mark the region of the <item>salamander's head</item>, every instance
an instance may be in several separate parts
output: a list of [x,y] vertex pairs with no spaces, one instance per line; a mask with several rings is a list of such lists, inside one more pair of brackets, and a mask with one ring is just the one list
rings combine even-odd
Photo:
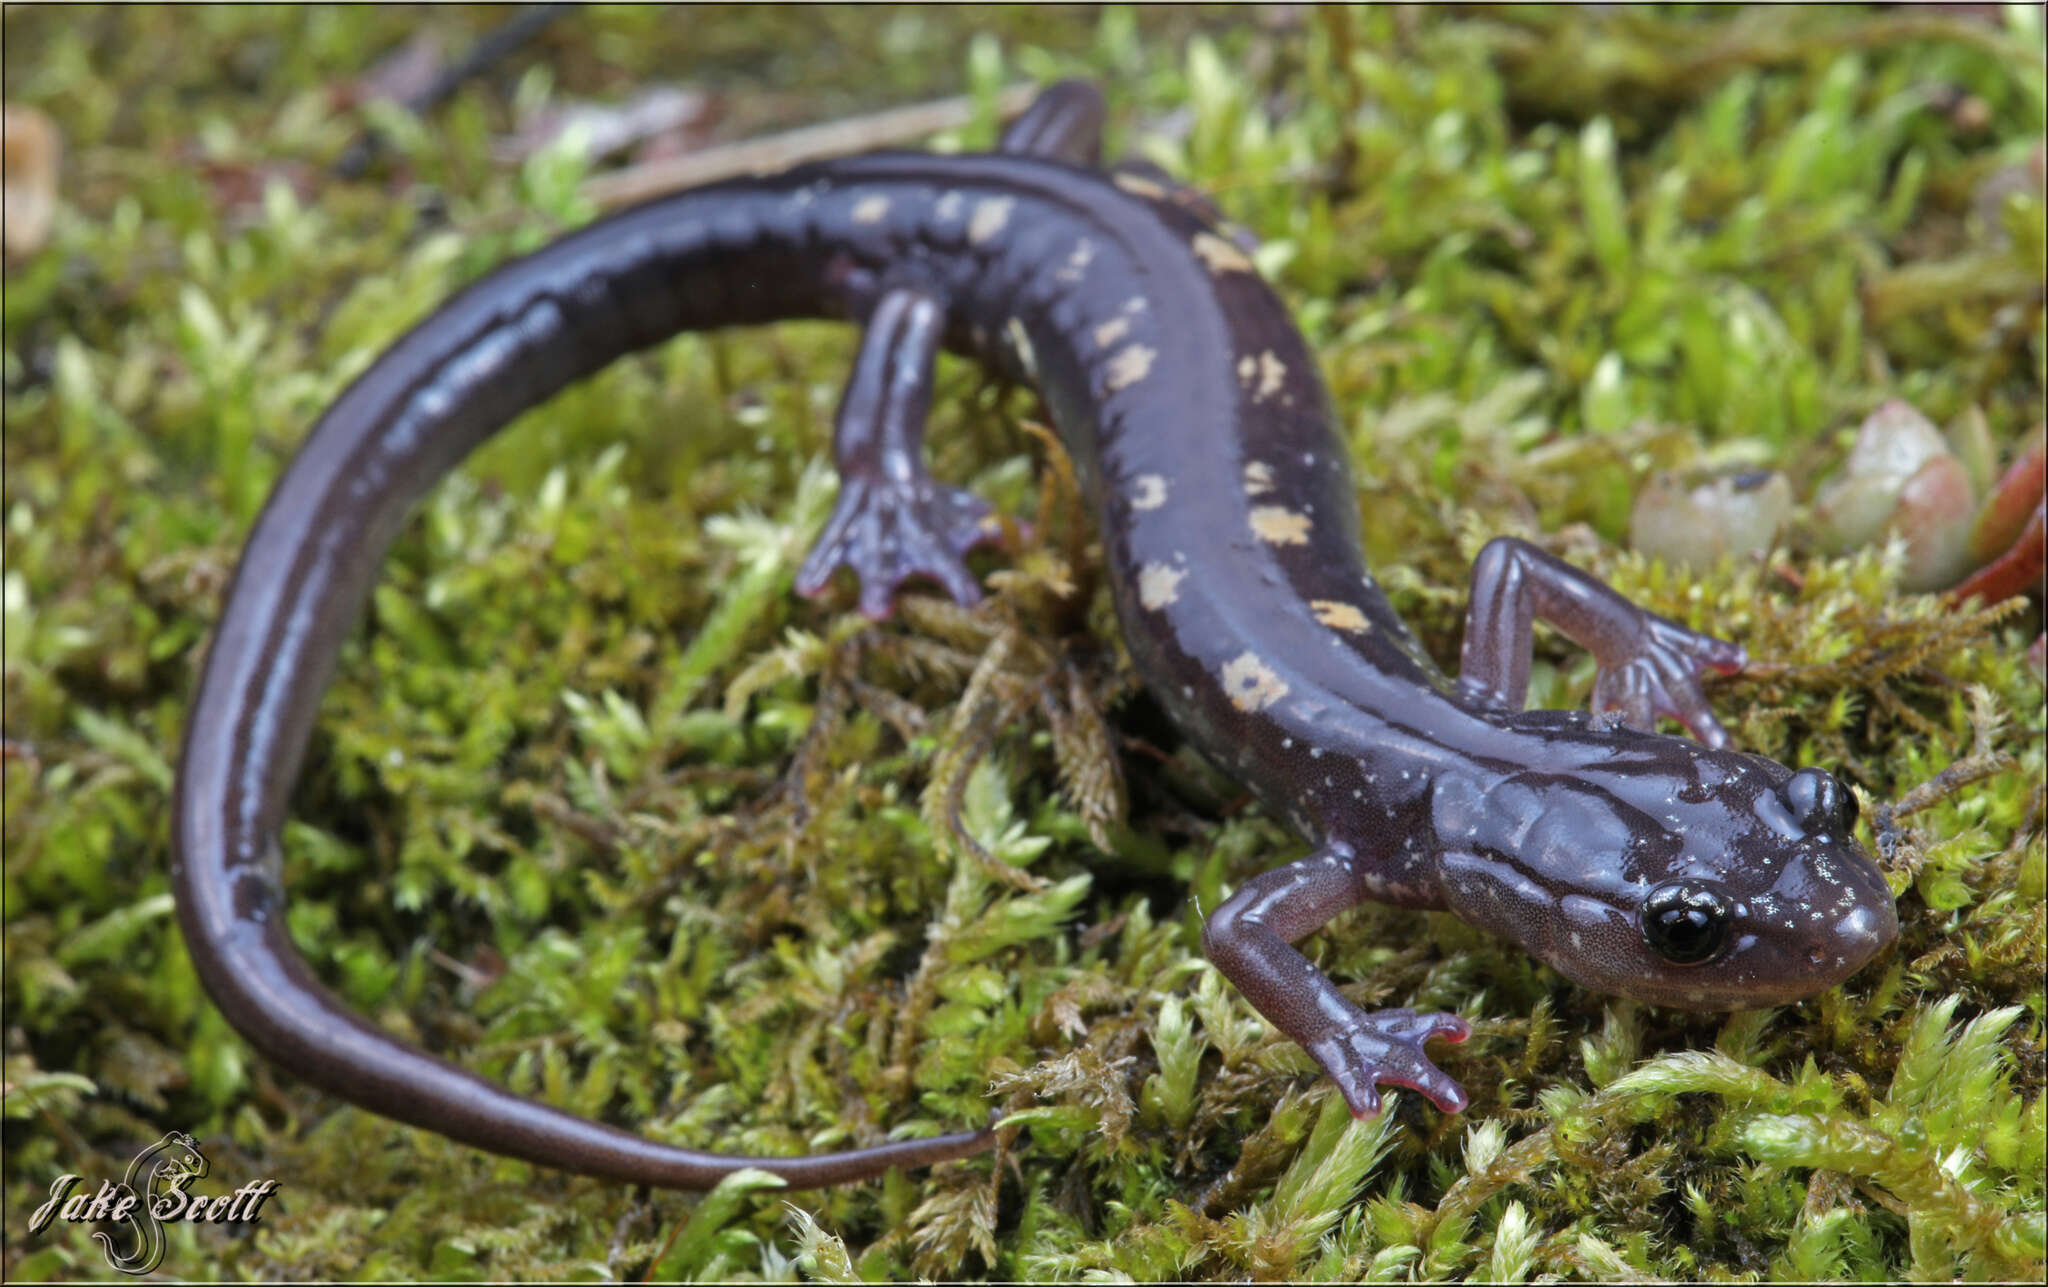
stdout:
[[1509,938],[1577,983],[1643,1001],[1691,1009],[1744,1009],[1788,1003],[1839,985],[1891,942],[1897,933],[1896,909],[1882,874],[1852,836],[1858,810],[1853,793],[1822,769],[1791,770],[1761,756],[1710,749],[1685,739],[1597,726],[1570,712],[1529,712],[1516,722],[1546,737],[1546,769],[1485,778],[1452,771],[1437,779],[1431,799],[1444,897],[1463,919]]

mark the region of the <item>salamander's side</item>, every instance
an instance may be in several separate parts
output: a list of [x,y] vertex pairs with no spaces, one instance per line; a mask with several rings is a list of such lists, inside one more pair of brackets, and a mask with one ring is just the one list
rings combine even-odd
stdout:
[[522,411],[622,355],[687,330],[799,317],[862,317],[880,292],[907,282],[945,300],[954,343],[1041,388],[1096,501],[1120,615],[1134,656],[1176,719],[1208,750],[1300,821],[1289,725],[1318,691],[1362,693],[1390,684],[1389,708],[1430,691],[1431,676],[1360,564],[1352,488],[1310,353],[1241,251],[1160,195],[1052,161],[1006,156],[932,157],[919,154],[856,158],[675,195],[583,229],[481,280],[409,332],[334,403],[285,473],[249,539],[216,632],[187,733],[176,801],[174,886],[188,944],[205,984],[236,1027],[273,1061],[344,1099],[468,1143],[563,1169],[658,1185],[704,1187],[741,1165],[761,1165],[797,1185],[822,1185],[965,1154],[986,1144],[986,1132],[804,1159],[731,1159],[669,1148],[535,1104],[397,1041],[347,1011],[317,984],[288,939],[276,840],[324,687],[388,545],[417,498],[476,445]]

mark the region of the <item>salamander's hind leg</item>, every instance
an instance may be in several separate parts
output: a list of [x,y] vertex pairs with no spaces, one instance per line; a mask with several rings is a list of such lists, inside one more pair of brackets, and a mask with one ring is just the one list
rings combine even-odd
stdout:
[[1700,633],[1638,607],[1590,575],[1519,539],[1503,537],[1488,543],[1473,565],[1459,684],[1466,696],[1518,711],[1526,701],[1534,619],[1541,618],[1593,653],[1599,667],[1592,698],[1593,709],[1617,711],[1628,726],[1649,729],[1660,715],[1675,718],[1707,746],[1725,747],[1729,737],[1712,713],[1697,680],[1708,671],[1730,674],[1741,670],[1748,661],[1741,647]]
[[1413,1087],[1446,1112],[1462,1111],[1468,1100],[1457,1082],[1430,1063],[1423,1046],[1432,1036],[1462,1043],[1471,1033],[1466,1021],[1452,1013],[1420,1014],[1405,1009],[1368,1012],[1344,997],[1334,984],[1290,944],[1368,896],[1353,851],[1333,843],[1312,856],[1254,877],[1205,919],[1204,950],[1215,965],[1275,1027],[1300,1044],[1336,1082],[1354,1116],[1369,1117],[1380,1111],[1379,1084]]
[[[833,452],[842,487],[835,511],[795,579],[798,592],[813,597],[824,592],[838,568],[851,569],[860,583],[860,611],[876,620],[887,616],[900,583],[917,574],[932,578],[963,606],[979,602],[982,592],[963,560],[967,551],[1000,538],[1001,529],[986,501],[932,479],[922,459],[922,438],[931,400],[934,361],[944,330],[944,302],[914,285],[885,288],[870,311],[863,343],[838,411]],[[1004,130],[997,150],[1091,165],[1098,163],[1104,107],[1100,92],[1085,82],[1067,80],[1047,88]]]
[[1067,80],[1047,87],[1003,130],[996,148],[999,152],[1056,159],[1087,167],[1099,166],[1101,155],[1101,131],[1105,116],[1105,105],[1099,89],[1087,81]]
[[934,480],[922,460],[922,438],[931,400],[934,360],[945,324],[941,301],[914,287],[886,289],[871,311],[863,343],[837,414],[834,453],[841,486],[836,508],[795,579],[798,592],[812,598],[824,592],[838,568],[851,569],[860,583],[860,611],[877,621],[889,615],[896,590],[907,578],[921,574],[938,582],[956,602],[968,606],[980,600],[982,591],[962,559],[971,548],[997,540],[1002,533],[989,505],[978,497]]

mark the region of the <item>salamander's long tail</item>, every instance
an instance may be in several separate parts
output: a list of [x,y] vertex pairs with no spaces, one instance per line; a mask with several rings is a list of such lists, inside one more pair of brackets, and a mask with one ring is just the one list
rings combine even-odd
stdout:
[[[865,315],[875,302],[854,251],[872,241],[859,213],[821,213],[833,174],[813,166],[778,176],[733,181],[660,199],[576,232],[481,279],[403,337],[335,401],[283,475],[252,531],[221,614],[186,731],[175,800],[173,885],[188,949],[203,982],[231,1023],[264,1055],[298,1077],[352,1103],[477,1147],[571,1172],[663,1187],[706,1188],[745,1166],[770,1170],[798,1188],[830,1185],[971,1155],[991,1145],[989,1129],[801,1158],[756,1158],[700,1153],[659,1143],[539,1104],[401,1042],[347,1010],[313,976],[288,936],[277,839],[322,693],[386,548],[411,505],[475,446],[522,411],[622,355],[688,330],[791,318]],[[1009,150],[1056,158],[1093,156],[1101,104],[1090,89],[1059,86],[1005,138]],[[924,190],[879,157],[860,173],[872,197]],[[919,330],[885,326],[873,343],[891,349]],[[963,159],[959,182],[972,186],[976,166]]]
[[[688,330],[791,318],[866,314],[875,302],[853,250],[872,240],[858,212],[821,213],[832,175],[814,166],[778,176],[734,181],[660,199],[581,230],[479,280],[402,338],[336,399],[283,475],[249,537],[215,632],[185,734],[174,807],[173,884],[185,940],[201,979],[227,1018],[261,1053],[296,1076],[352,1103],[480,1148],[559,1169],[653,1186],[705,1189],[742,1167],[764,1168],[800,1188],[836,1184],[971,1155],[992,1143],[988,1129],[810,1157],[758,1158],[703,1153],[669,1146],[544,1106],[401,1042],[347,1010],[313,976],[288,936],[277,838],[323,691],[385,550],[414,501],[480,442],[525,409],[622,355]],[[1005,150],[1059,159],[1093,158],[1102,105],[1090,88],[1056,86],[1005,135]],[[888,196],[895,169],[883,158],[862,179],[871,195]],[[923,332],[883,326],[872,342],[888,350]],[[973,184],[972,162],[959,166],[962,185]]]

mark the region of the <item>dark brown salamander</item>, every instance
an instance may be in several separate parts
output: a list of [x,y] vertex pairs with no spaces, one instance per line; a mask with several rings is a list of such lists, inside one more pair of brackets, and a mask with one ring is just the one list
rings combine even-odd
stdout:
[[[1780,1004],[1834,986],[1892,940],[1897,924],[1885,881],[1852,839],[1855,799],[1828,774],[1729,750],[1695,677],[1742,666],[1741,650],[1635,608],[1598,582],[1518,540],[1495,540],[1475,565],[1461,678],[1447,681],[1396,616],[1361,563],[1356,494],[1314,359],[1281,304],[1199,199],[1141,171],[1095,169],[1101,102],[1091,89],[1057,85],[1009,128],[999,155],[869,155],[678,193],[586,227],[474,284],[394,344],[322,417],[257,520],[225,604],[191,716],[177,784],[174,885],[187,943],[205,984],[236,1029],[291,1073],[351,1102],[488,1150],[575,1172],[663,1186],[704,1187],[749,1164],[812,1187],[963,1156],[987,1145],[986,1130],[807,1158],[740,1158],[690,1152],[557,1112],[409,1047],[343,1009],[312,977],[286,933],[277,837],[323,689],[389,540],[418,496],[515,414],[617,358],[682,331],[806,316],[859,319],[868,332],[837,419],[842,496],[798,587],[819,593],[840,566],[858,574],[863,609],[881,616],[906,576],[931,576],[963,603],[980,595],[960,556],[993,532],[984,504],[929,477],[919,456],[936,349],[944,342],[1036,387],[1084,474],[1125,639],[1149,685],[1184,732],[1315,844],[1312,855],[1254,878],[1208,916],[1205,941],[1213,962],[1271,1022],[1314,1054],[1359,1115],[1377,1110],[1379,1082],[1414,1087],[1450,1112],[1466,1097],[1423,1053],[1428,1037],[1465,1038],[1462,1018],[1358,1008],[1289,944],[1362,899],[1453,910],[1591,987],[1661,1004],[1720,1009]],[[1594,651],[1596,714],[1523,710],[1534,617]],[[1682,720],[1698,741],[1650,732],[1658,715]]]

